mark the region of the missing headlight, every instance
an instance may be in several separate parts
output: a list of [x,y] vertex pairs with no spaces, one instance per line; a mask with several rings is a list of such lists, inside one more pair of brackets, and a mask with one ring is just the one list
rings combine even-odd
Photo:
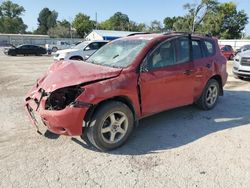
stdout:
[[72,86],[70,87],[62,88],[55,91],[51,93],[47,100],[46,99],[45,109],[48,110],[61,110],[65,108],[69,105],[74,102],[77,97],[85,90],[78,86]]

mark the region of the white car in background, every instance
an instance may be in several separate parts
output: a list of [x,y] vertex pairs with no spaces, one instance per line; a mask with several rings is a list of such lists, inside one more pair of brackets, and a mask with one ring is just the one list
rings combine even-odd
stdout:
[[53,53],[59,50],[66,49],[70,48],[71,46],[68,42],[62,41],[57,41],[56,44],[45,44],[45,48],[49,54],[53,52]]
[[109,42],[110,41],[99,40],[101,41],[85,41],[77,45],[70,49],[61,50],[57,51],[54,55],[54,59],[55,61],[66,60],[84,60],[88,58],[90,56],[96,51]]
[[248,50],[237,54],[234,59],[233,70],[234,75],[238,78],[240,79],[249,78],[250,78],[250,50]]

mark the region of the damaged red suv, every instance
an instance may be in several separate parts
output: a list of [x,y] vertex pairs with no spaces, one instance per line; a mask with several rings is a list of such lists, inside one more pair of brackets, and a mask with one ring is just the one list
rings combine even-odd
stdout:
[[170,109],[195,103],[200,109],[211,110],[216,104],[219,96],[223,94],[223,87],[227,80],[226,59],[221,53],[216,39],[211,37],[181,33],[168,33],[166,34],[144,34],[131,36],[113,41],[106,45],[89,58],[86,62],[72,61],[61,61],[52,64],[47,71],[37,82],[25,98],[25,107],[31,120],[38,130],[46,128],[53,133],[72,136],[82,136],[98,149],[104,151],[111,150],[120,146],[127,140],[136,124],[142,118]]

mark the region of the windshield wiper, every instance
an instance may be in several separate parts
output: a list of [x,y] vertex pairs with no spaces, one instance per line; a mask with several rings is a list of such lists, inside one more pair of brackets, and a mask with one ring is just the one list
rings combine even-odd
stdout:
[[113,59],[117,58],[118,56],[119,58],[119,54],[118,54],[114,56]]

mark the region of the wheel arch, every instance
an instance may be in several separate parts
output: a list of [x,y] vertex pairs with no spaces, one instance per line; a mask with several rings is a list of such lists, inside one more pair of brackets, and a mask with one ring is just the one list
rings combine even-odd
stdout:
[[220,90],[220,94],[219,92],[220,96],[223,96],[224,94],[222,82],[222,79],[220,75],[215,75],[213,76],[209,79],[209,80],[213,79],[217,81],[219,84]]
[[70,60],[77,59],[83,60],[83,58],[79,55],[74,55],[69,58]]
[[133,114],[133,117],[136,124],[137,124],[138,120],[136,119],[138,119],[136,115],[135,109],[133,105],[132,100],[130,99],[126,96],[116,96],[111,98],[110,98],[102,101],[95,105],[94,105],[88,109],[87,113],[85,115],[84,120],[85,124],[84,122],[84,127],[88,127],[92,117],[94,114],[98,109],[100,107],[103,105],[104,105],[109,102],[116,101],[117,101],[121,102],[127,105]]

